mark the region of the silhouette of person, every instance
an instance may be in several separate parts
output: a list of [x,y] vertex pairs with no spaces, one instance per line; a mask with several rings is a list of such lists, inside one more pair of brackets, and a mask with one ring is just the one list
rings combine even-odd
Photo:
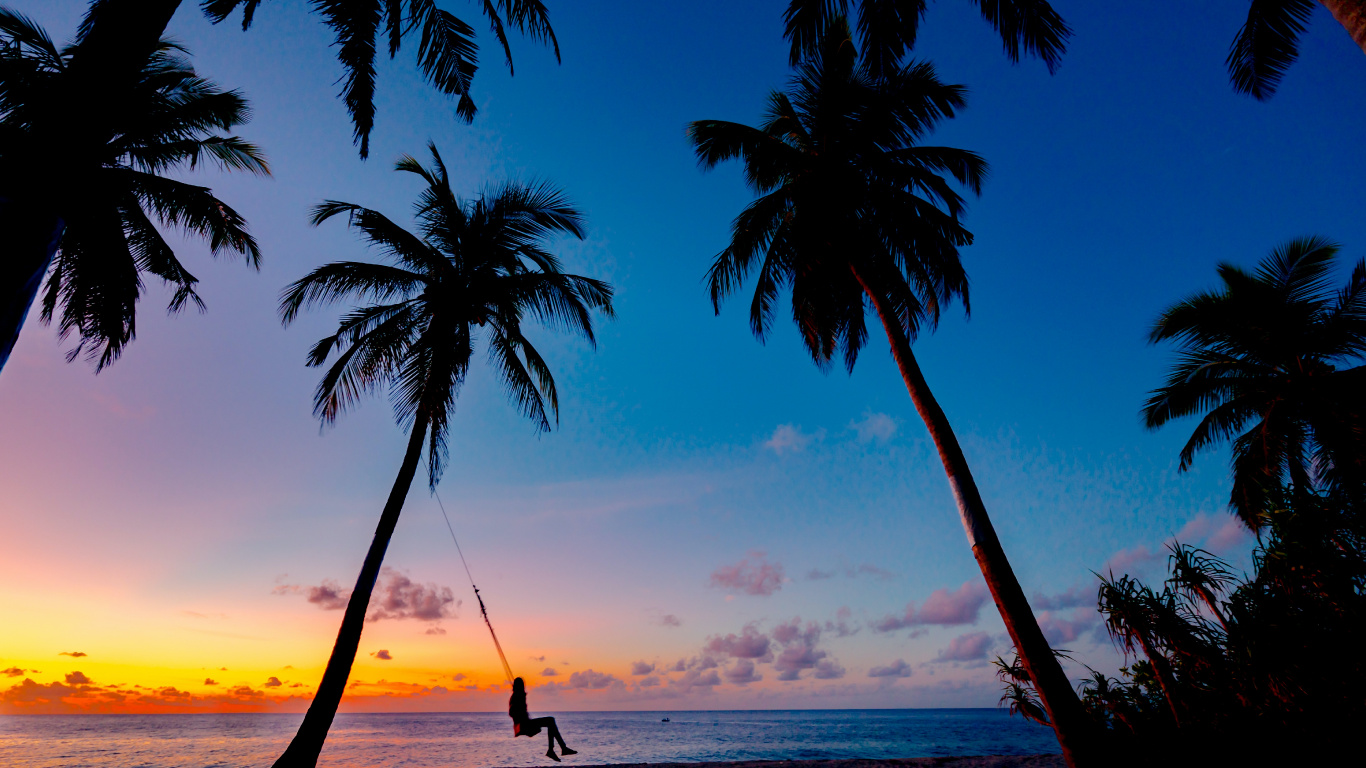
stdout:
[[546,756],[559,763],[560,758],[554,751],[555,742],[559,742],[561,754],[566,755],[578,754],[576,750],[569,749],[560,733],[553,717],[529,718],[526,700],[526,693],[523,679],[519,677],[513,681],[513,691],[509,704],[509,715],[514,721],[514,736],[535,736],[544,728],[548,733],[548,748]]

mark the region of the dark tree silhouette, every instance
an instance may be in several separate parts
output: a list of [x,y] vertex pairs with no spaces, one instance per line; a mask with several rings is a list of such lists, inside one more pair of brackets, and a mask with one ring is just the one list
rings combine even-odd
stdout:
[[322,266],[284,290],[280,311],[287,326],[303,307],[354,298],[375,301],[343,315],[336,333],[319,341],[308,354],[308,366],[322,366],[335,355],[315,394],[315,412],[327,425],[367,393],[387,386],[399,424],[411,430],[407,448],[345,612],[339,633],[318,691],[294,739],[275,766],[315,766],[345,688],[361,636],[369,600],[425,446],[430,487],[435,488],[444,464],[450,419],[480,336],[512,402],[544,432],[558,416],[557,390],[548,364],[522,333],[525,318],[574,333],[594,343],[592,309],[612,317],[612,288],[599,280],[564,273],[545,241],[560,234],[582,238],[581,216],[558,191],[546,185],[509,184],[488,190],[474,201],[454,195],[444,166],[433,144],[430,169],[410,157],[401,158],[395,169],[420,176],[428,184],[415,203],[420,235],[408,232],[377,212],[349,203],[329,201],[314,209],[314,225],[341,214],[371,244],[387,255],[392,263],[338,262]]
[[42,320],[58,318],[62,338],[75,333],[79,339],[68,359],[87,353],[99,370],[116,359],[136,334],[136,304],[143,290],[143,274],[159,277],[175,288],[169,309],[174,312],[191,303],[204,309],[195,289],[197,280],[180,262],[152,221],[205,237],[215,254],[235,251],[256,267],[260,254],[241,217],[206,188],[167,178],[166,173],[211,161],[226,169],[268,174],[266,162],[256,147],[234,136],[216,134],[246,122],[250,114],[245,99],[235,91],[223,91],[194,72],[180,47],[163,41],[126,88],[62,137],[67,141],[56,145],[43,131],[56,103],[70,97],[77,45],[59,49],[43,31],[22,15],[0,8],[0,177],[38,165],[45,170],[40,183],[31,193],[45,203],[34,207],[32,198],[0,208],[0,219],[15,236],[1,261],[0,368],[6,363],[45,274],[51,269],[42,303]]
[[1366,388],[1366,260],[1358,260],[1345,287],[1335,293],[1329,283],[1338,247],[1317,237],[1293,240],[1274,250],[1252,275],[1228,263],[1218,266],[1222,290],[1198,293],[1165,310],[1150,335],[1151,342],[1175,341],[1180,351],[1164,386],[1154,391],[1142,410],[1147,427],[1155,429],[1178,417],[1203,416],[1180,454],[1180,469],[1188,470],[1197,452],[1222,441],[1232,441],[1233,485],[1229,507],[1250,529],[1259,529],[1269,496],[1287,480],[1302,491],[1317,487],[1333,490],[1360,485],[1366,476],[1366,423],[1362,394]]
[[[1000,35],[1006,54],[1012,62],[1019,62],[1021,51],[1039,57],[1053,73],[1060,64],[1072,31],[1046,0],[972,0],[979,8],[983,17]],[[926,0],[855,0],[857,11],[856,29],[866,65],[871,73],[879,75],[896,67],[906,52],[914,46],[927,5]],[[844,25],[849,15],[850,0],[790,0],[785,16],[786,36],[792,43],[791,61],[795,65],[805,54],[815,51],[832,25]]]
[[[1269,99],[1275,92],[1287,69],[1297,59],[1299,38],[1304,33],[1316,3],[1312,0],[1251,0],[1246,21],[1235,38],[1227,58],[1227,64],[1231,81],[1236,92],[1248,94],[1259,100]],[[1362,50],[1366,53],[1366,0],[1319,0],[1319,4],[1327,8]]]
[[825,370],[837,353],[850,371],[867,339],[866,313],[870,307],[882,324],[906,387],[939,452],[972,550],[1013,640],[1072,764],[1087,761],[1087,730],[1078,699],[1041,632],[999,542],[953,430],[929,388],[910,347],[922,327],[933,329],[945,307],[956,298],[968,304],[968,281],[957,251],[973,239],[959,220],[965,204],[945,175],[977,193],[988,167],[974,152],[917,143],[939,122],[964,107],[964,88],[942,83],[929,63],[912,62],[874,77],[858,57],[843,21],[830,25],[820,46],[802,63],[788,92],[773,92],[762,128],[721,121],[694,121],[688,132],[704,168],[738,157],[757,198],[734,220],[731,244],[717,256],[707,276],[714,308],[757,272],[750,312],[751,329],[762,340],[774,323],[780,292],[790,289],[793,318],[816,365]]

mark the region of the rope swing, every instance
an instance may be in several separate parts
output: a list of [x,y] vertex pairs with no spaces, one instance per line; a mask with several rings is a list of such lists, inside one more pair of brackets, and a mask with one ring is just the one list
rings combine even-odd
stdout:
[[433,493],[438,503],[439,508],[461,560],[472,588],[477,599],[482,617],[489,631],[503,667],[508,684],[512,684],[514,676],[488,615],[478,587],[476,586],[448,516],[440,499],[434,488]]

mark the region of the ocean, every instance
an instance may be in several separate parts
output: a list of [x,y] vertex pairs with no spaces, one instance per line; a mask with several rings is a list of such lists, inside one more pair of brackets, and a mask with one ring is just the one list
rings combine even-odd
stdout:
[[[857,758],[890,758],[960,755],[1059,753],[1052,731],[996,709],[910,709],[904,710],[607,712],[553,712],[567,741],[580,754],[565,758],[564,766],[612,763]],[[287,744],[302,715],[224,714],[220,715],[100,715],[0,716],[0,766],[7,768],[239,768],[270,765]],[[502,713],[436,713],[428,714],[340,714],[334,723],[319,765],[333,768],[457,766],[492,768],[499,766],[546,766],[544,732],[533,739],[513,738],[509,719]]]

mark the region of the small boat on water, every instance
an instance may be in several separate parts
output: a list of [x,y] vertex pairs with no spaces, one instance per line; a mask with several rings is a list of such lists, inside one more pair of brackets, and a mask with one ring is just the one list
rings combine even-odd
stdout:
[[670,718],[669,717],[666,717],[662,718],[661,722],[670,722]]

